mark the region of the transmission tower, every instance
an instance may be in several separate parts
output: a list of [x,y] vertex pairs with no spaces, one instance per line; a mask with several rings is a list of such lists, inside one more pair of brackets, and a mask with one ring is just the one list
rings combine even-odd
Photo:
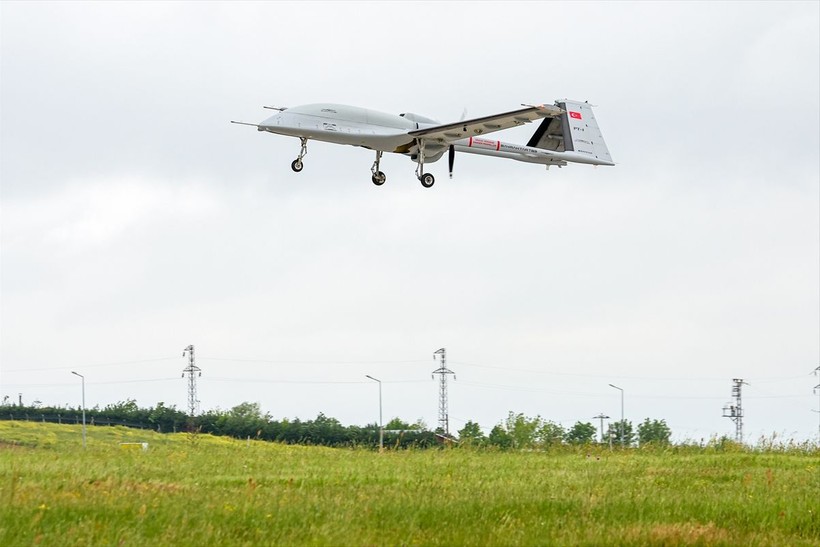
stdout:
[[736,430],[736,440],[739,444],[743,442],[743,415],[741,392],[742,385],[751,385],[742,379],[737,378],[733,379],[732,396],[734,399],[734,404],[728,402],[723,409],[723,417],[729,417],[735,422]]
[[188,388],[188,400],[189,418],[193,419],[197,412],[197,406],[198,402],[197,397],[196,376],[201,376],[201,369],[195,365],[194,346],[190,345],[183,350],[183,357],[188,356],[188,366],[183,370],[182,377],[184,378],[187,373],[189,377]]
[[434,362],[439,354],[441,366],[433,372],[433,375],[440,374],[439,395],[439,427],[445,436],[449,436],[448,394],[447,393],[447,379],[448,375],[452,375],[455,380],[455,373],[447,368],[446,363],[446,349],[442,348],[434,352],[433,356]]

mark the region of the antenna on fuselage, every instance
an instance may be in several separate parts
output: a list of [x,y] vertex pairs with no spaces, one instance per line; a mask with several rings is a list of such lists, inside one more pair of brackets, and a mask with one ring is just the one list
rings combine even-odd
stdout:
[[236,124],[253,126],[258,128],[260,127],[259,124],[255,124],[246,122],[236,121],[231,120],[231,122],[229,123]]

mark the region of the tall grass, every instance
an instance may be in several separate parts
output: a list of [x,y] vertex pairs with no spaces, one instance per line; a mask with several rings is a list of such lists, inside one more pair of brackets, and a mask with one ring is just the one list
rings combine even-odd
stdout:
[[[681,449],[673,447],[626,451],[568,448],[546,452],[507,452],[451,449],[374,452],[370,450],[291,446],[204,436],[164,435],[115,427],[89,429],[88,450],[82,451],[79,426],[0,423],[0,545],[466,545],[639,545],[716,544],[817,545],[820,541],[820,460],[816,451]],[[119,442],[149,442],[148,452]]]

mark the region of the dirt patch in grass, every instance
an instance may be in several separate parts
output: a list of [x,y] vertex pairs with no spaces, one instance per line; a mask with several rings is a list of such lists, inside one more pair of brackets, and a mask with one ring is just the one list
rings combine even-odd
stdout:
[[90,479],[85,485],[86,489],[108,492],[151,493],[177,493],[185,490],[184,487],[178,484],[163,482],[141,482],[128,480],[108,479]]
[[32,448],[37,446],[33,443],[28,443],[20,441],[12,441],[0,439],[0,450],[4,449],[13,450]]
[[642,540],[653,544],[672,545],[704,545],[727,544],[733,542],[733,536],[728,530],[719,527],[711,522],[704,524],[696,522],[689,522],[685,523],[664,523],[630,528],[626,534],[626,538],[631,541]]

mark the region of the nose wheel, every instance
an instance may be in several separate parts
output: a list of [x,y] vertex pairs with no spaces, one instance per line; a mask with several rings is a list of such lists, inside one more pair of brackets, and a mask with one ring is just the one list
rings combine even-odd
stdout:
[[304,166],[302,161],[304,157],[307,153],[307,138],[300,138],[301,144],[301,149],[299,154],[296,160],[291,163],[291,167],[294,172],[298,173],[302,171]]
[[423,187],[428,188],[432,187],[434,185],[435,179],[433,175],[429,173],[426,173],[421,175],[419,179]]

